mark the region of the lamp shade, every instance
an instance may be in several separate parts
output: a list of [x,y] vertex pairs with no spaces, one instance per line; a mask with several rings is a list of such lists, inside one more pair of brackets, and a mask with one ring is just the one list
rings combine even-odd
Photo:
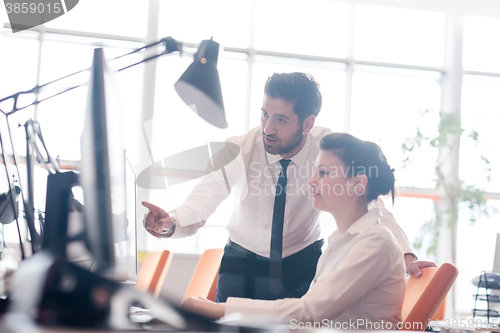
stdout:
[[213,125],[220,128],[227,128],[228,126],[225,115],[218,71],[217,68],[217,62],[219,50],[219,43],[212,40],[203,40],[199,48],[194,57],[194,61],[175,84],[174,86],[178,94],[189,107],[202,118]]
[[[17,185],[13,185],[10,190],[4,193],[0,194],[0,224],[8,224],[14,221],[19,215],[19,211],[18,198],[21,192],[21,188]],[[12,204],[12,199],[14,199],[14,204]]]

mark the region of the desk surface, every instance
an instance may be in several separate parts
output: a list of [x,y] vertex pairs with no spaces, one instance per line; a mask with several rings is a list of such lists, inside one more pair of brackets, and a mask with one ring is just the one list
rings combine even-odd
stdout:
[[[173,332],[169,329],[161,329],[161,326],[141,329],[142,328],[134,329],[118,329],[120,330],[101,328],[86,328],[64,327],[51,327],[34,325],[30,325],[26,323],[16,323],[7,327],[0,319],[0,332],[3,333],[99,333],[120,332],[133,333],[156,332]],[[255,327],[254,330],[246,328],[246,331],[251,332],[253,331],[263,333],[267,332],[272,333],[294,333],[298,332],[311,333],[343,333],[352,332],[352,330],[340,330],[324,328],[318,329],[298,329],[292,330],[282,326],[280,327],[271,327],[267,329]],[[465,329],[441,328],[440,333],[456,333],[485,332],[500,333],[500,327],[498,328],[487,328]],[[241,328],[237,326],[233,326],[235,330],[231,330],[231,325],[225,325],[221,332],[229,333],[241,331]],[[394,331],[382,330],[359,330],[360,333],[394,333]],[[410,333],[419,331],[404,331]]]

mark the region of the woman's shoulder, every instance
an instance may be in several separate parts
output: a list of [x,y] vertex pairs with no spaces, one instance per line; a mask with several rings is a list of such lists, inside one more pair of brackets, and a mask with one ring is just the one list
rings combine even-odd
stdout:
[[363,238],[368,239],[372,242],[377,244],[381,251],[391,251],[399,253],[400,251],[402,254],[402,251],[397,240],[392,232],[383,224],[378,219],[377,222],[371,227],[367,229],[363,232]]

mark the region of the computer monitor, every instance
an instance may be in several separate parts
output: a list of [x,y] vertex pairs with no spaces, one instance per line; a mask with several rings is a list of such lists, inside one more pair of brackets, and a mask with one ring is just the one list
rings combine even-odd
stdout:
[[91,74],[89,81],[87,105],[81,142],[82,150],[80,184],[83,190],[84,202],[84,217],[87,241],[94,260],[94,272],[106,275],[110,272],[119,270],[115,269],[117,262],[116,258],[115,243],[127,241],[127,222],[126,173],[126,161],[121,129],[121,125],[117,92],[112,83],[111,75],[108,70],[104,54],[102,49],[95,49]]
[[494,255],[493,270],[495,272],[500,272],[500,233],[497,233],[496,238],[495,254]]
[[[126,215],[127,222],[125,228],[117,233],[113,233],[114,245],[115,266],[110,277],[116,280],[131,282],[136,282],[138,277],[137,238],[137,230],[138,228],[136,214],[137,199],[136,190],[137,186],[136,179],[136,172],[131,162],[127,159],[125,162],[126,196],[127,200]],[[72,211],[69,216],[68,221],[68,236],[71,240],[66,247],[66,256],[69,261],[91,271],[94,266],[94,260],[86,245],[89,243],[84,233],[85,227],[81,212]],[[72,192],[76,200],[83,202],[83,191],[79,188],[73,188]]]
[[126,273],[128,281],[136,282],[138,277],[138,250],[137,246],[138,242],[137,238],[138,236],[137,211],[137,174],[135,169],[130,161],[131,160],[127,157],[125,169],[126,190],[127,208],[127,219],[126,240],[120,247],[122,250],[119,257],[123,258],[123,262],[122,266]]

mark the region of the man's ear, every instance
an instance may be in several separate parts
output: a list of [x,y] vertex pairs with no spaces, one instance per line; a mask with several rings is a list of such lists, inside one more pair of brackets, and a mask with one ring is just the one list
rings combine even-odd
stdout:
[[315,121],[315,116],[313,115],[311,115],[304,119],[303,124],[303,133],[307,134],[308,133],[310,132],[314,125]]

